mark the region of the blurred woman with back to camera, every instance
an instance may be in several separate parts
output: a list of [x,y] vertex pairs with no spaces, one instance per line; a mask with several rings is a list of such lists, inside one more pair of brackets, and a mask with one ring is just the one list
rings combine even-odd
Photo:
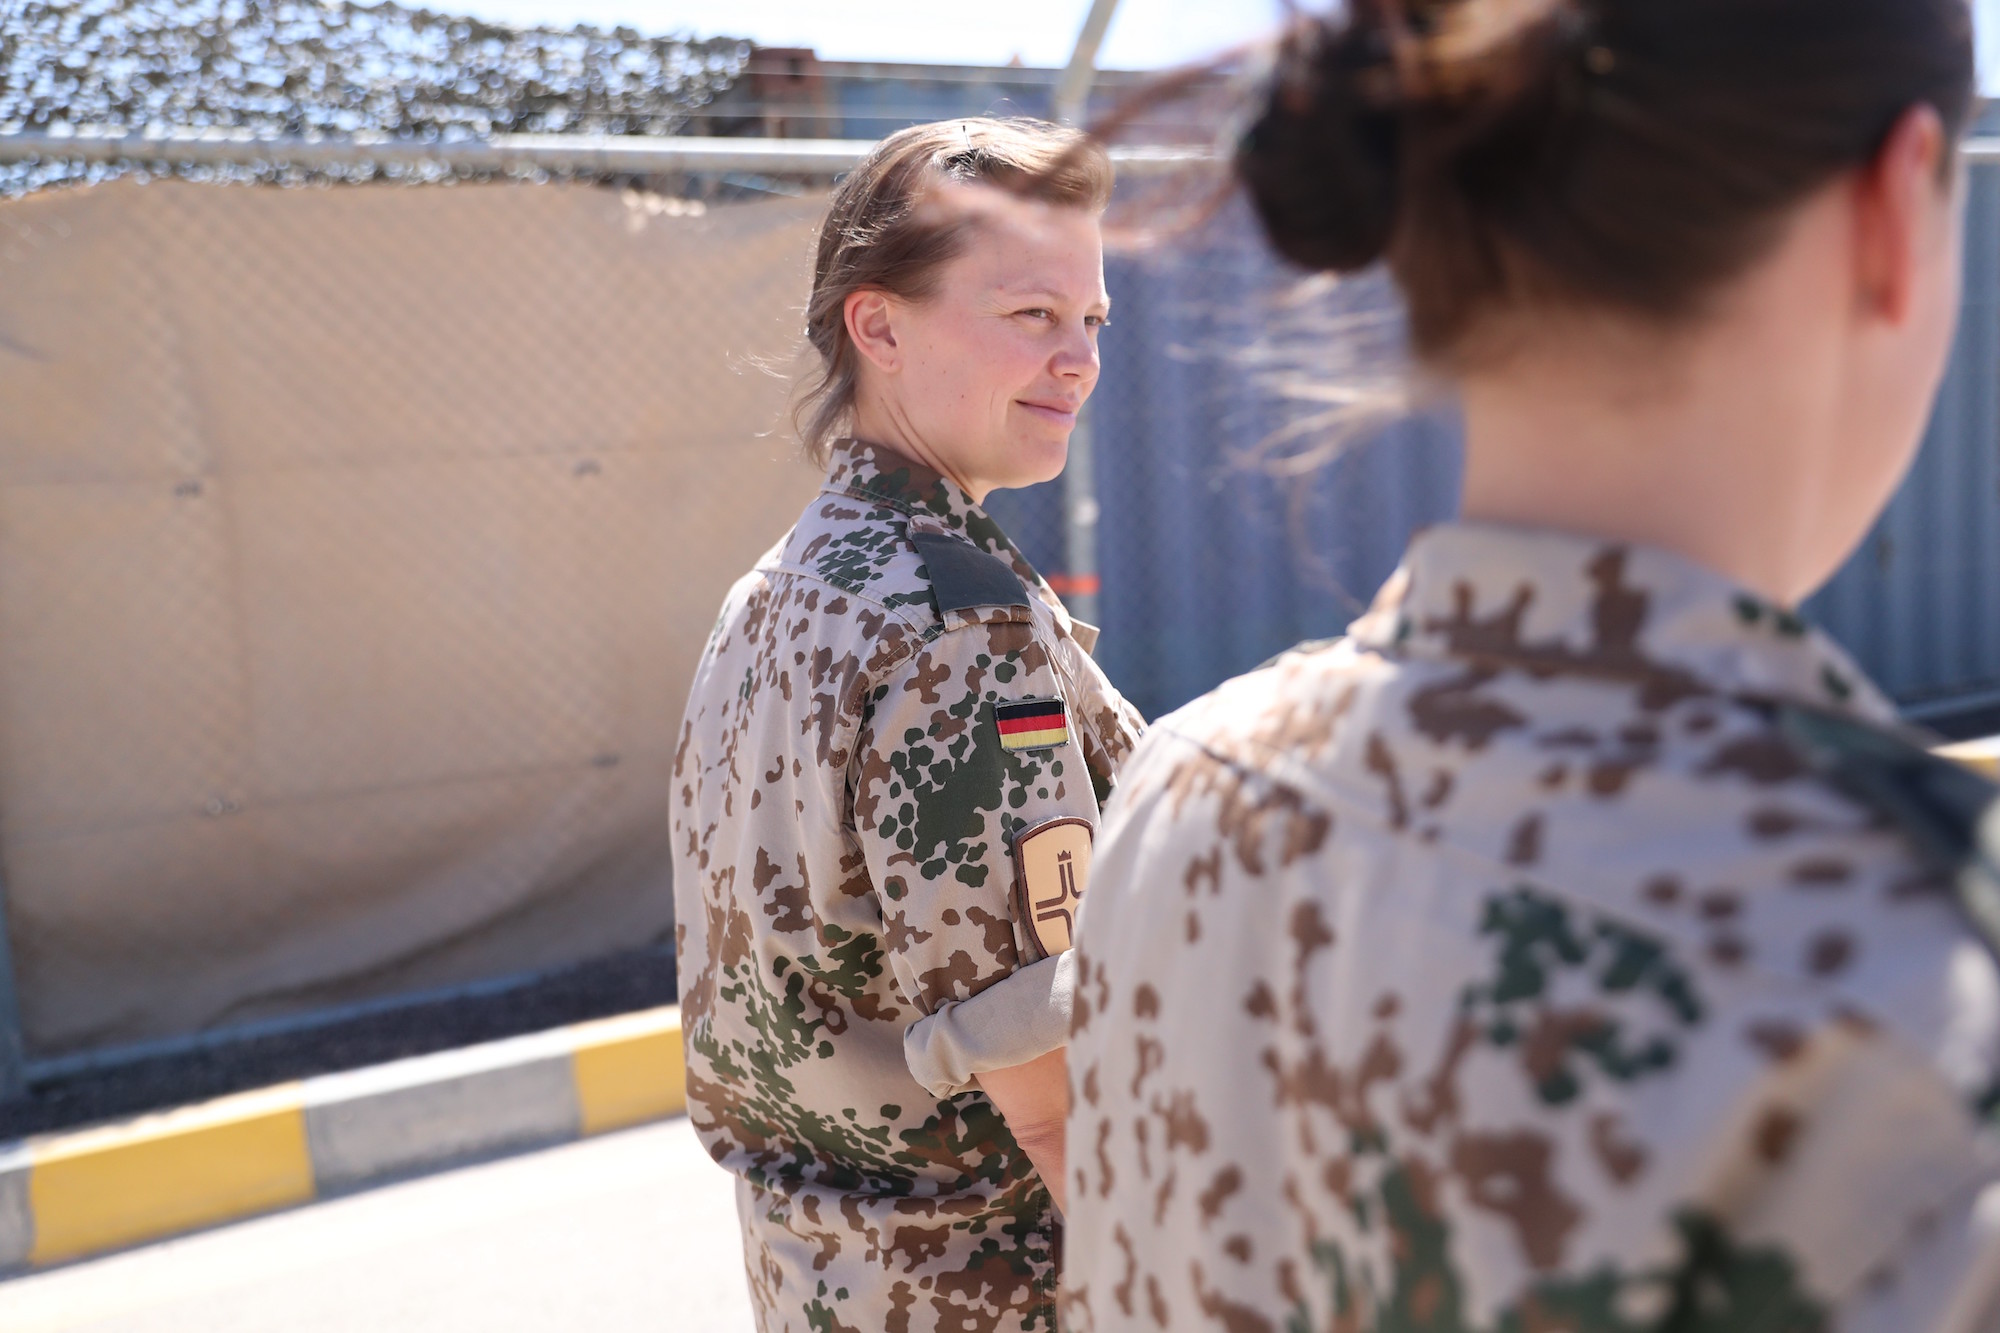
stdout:
[[677,762],[675,895],[691,1118],[709,1153],[736,1176],[751,1294],[762,1332],[1054,1330],[1069,999],[1069,919],[1085,883],[1098,813],[1140,723],[1088,656],[1095,630],[1076,622],[982,507],[989,491],[1047,481],[1061,472],[1078,412],[1098,380],[1097,336],[1107,317],[1099,223],[1112,186],[1110,159],[1080,134],[1037,122],[974,120],[916,127],[888,138],[837,189],[821,232],[806,331],[820,363],[800,411],[802,442],[827,479],[795,527],[731,591],[695,676]]
[[1344,641],[1300,648],[1158,723],[1127,769],[1078,929],[1064,1322],[1077,1329],[1378,1330],[1993,1333],[2000,1289],[2000,980],[1993,953],[1995,883],[1964,855],[1992,790],[1898,729],[1894,707],[1795,610],[1853,551],[1906,475],[1947,361],[1959,297],[1963,180],[1956,144],[1972,103],[1972,40],[1965,0],[1353,0],[1339,15],[1297,22],[1236,165],[1276,249],[1309,270],[1350,274],[1385,259],[1404,295],[1416,360],[1457,395],[1467,424],[1463,520],[1426,531]]

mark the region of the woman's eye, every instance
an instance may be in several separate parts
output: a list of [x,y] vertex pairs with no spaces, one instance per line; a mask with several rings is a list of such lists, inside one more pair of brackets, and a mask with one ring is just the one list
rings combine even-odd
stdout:
[[1038,319],[1053,320],[1053,312],[1046,308],[1032,308],[1018,312],[1024,316]]
[[1087,326],[1098,328],[1109,327],[1111,322],[1107,316],[1094,316],[1087,316],[1085,321]]

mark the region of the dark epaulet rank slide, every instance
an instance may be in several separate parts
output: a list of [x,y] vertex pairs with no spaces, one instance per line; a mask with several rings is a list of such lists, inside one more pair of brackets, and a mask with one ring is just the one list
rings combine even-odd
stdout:
[[1015,915],[1021,925],[1030,964],[1059,954],[1071,948],[1076,913],[1088,884],[1094,835],[1092,824],[1083,818],[1067,817],[1050,820],[1020,832],[1013,841]]
[[928,580],[940,613],[986,607],[1026,607],[1030,605],[1024,583],[1009,563],[980,549],[964,538],[944,532],[912,527],[907,534],[924,562]]
[[1783,704],[1773,714],[1780,733],[1815,773],[1895,824],[1930,867],[1949,878],[1963,916],[1994,953],[2000,957],[2000,786],[1965,766],[1930,752],[1922,737],[1872,725],[1844,715]]

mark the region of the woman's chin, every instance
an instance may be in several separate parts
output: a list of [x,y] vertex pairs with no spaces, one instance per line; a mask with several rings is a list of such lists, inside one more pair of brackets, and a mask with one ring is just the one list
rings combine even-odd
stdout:
[[1067,462],[1068,440],[1066,436],[1054,445],[1046,441],[1031,442],[1010,453],[1008,474],[996,484],[996,489],[1019,489],[1052,481],[1060,476]]

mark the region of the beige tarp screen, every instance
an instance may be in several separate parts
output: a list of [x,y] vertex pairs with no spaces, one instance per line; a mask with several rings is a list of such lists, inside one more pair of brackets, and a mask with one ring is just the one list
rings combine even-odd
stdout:
[[690,671],[726,587],[794,517],[815,481],[780,432],[784,384],[747,363],[788,353],[806,284],[816,200],[688,208],[586,186],[255,188],[129,181],[0,203],[0,847],[27,1041],[38,1057],[553,966],[672,937],[666,825],[671,759]]

